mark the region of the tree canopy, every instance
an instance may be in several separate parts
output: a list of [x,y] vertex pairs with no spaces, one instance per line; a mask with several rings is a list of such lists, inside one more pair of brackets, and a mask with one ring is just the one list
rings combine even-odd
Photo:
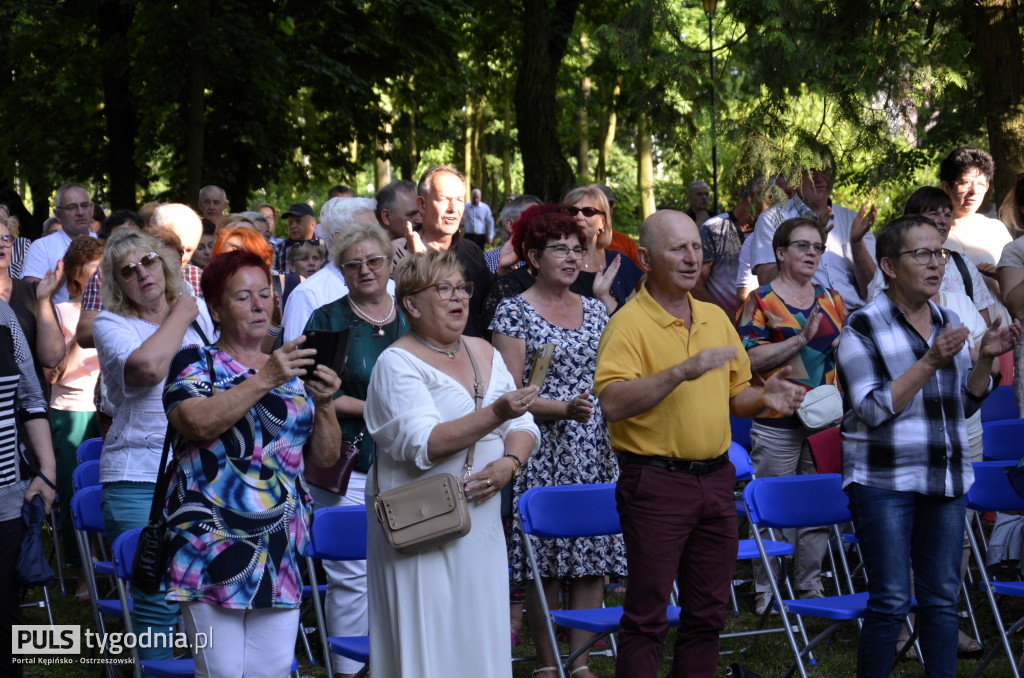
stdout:
[[728,208],[738,182],[760,172],[794,174],[826,146],[837,159],[837,199],[853,202],[877,199],[891,214],[917,185],[936,182],[938,160],[959,144],[989,149],[997,163],[993,200],[1000,200],[1024,165],[1024,62],[1018,0],[918,0],[720,0],[710,22],[701,4],[677,0],[613,3],[606,0],[457,0],[453,2],[240,0],[137,3],[128,0],[24,0],[0,3],[0,27],[9,38],[0,47],[0,97],[0,198],[21,213],[28,236],[36,235],[58,184],[72,180],[86,183],[107,208],[133,208],[149,199],[195,202],[200,185],[223,185],[234,211],[260,200],[322,202],[333,183],[348,183],[365,196],[394,177],[415,180],[427,165],[442,162],[459,166],[497,209],[510,193],[529,192],[553,201],[578,182],[603,181],[617,191],[617,226],[633,226],[656,205],[683,207],[688,182],[711,177],[712,85],[715,93],[721,205]]

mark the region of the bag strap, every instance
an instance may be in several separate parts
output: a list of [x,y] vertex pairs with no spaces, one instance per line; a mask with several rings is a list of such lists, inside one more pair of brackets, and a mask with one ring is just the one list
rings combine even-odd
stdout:
[[[210,344],[209,340],[206,335],[196,318],[191,323],[192,328],[197,332],[202,340],[203,346],[206,346]],[[212,377],[212,371],[211,373],[211,379]]]
[[[483,400],[483,386],[477,364],[466,342],[464,342],[466,352],[469,357],[474,374],[474,411],[479,411]],[[467,459],[464,466],[464,470],[463,483],[472,471],[475,449],[477,442],[475,440],[468,450]],[[375,492],[375,500],[380,498],[379,476],[378,474],[379,458],[375,450],[373,465],[374,482]]]
[[973,301],[974,299],[973,280],[971,277],[970,272],[965,261],[960,253],[952,250],[950,252],[962,278],[966,294]]
[[[171,475],[176,470],[177,462],[177,455],[172,456],[168,465],[168,459],[174,437],[177,433],[169,421],[168,423],[159,469],[159,471],[150,511],[149,525],[157,525],[162,521],[163,511]],[[211,383],[211,391],[215,382],[214,367],[211,353],[203,347],[202,351],[205,355]]]

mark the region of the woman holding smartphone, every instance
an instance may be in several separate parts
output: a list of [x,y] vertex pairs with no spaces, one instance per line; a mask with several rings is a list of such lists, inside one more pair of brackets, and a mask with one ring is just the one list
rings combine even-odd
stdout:
[[[541,387],[531,411],[541,431],[541,445],[514,484],[513,503],[530,487],[615,482],[618,472],[600,405],[591,392],[599,340],[609,315],[599,300],[573,293],[570,288],[578,276],[585,253],[583,228],[571,217],[555,209],[530,211],[511,240],[520,259],[526,261],[536,283],[522,294],[501,300],[491,325],[494,346],[500,351],[511,374],[525,386],[527,379]],[[626,574],[625,549],[620,535],[590,538],[541,540],[537,555],[543,577],[543,590],[550,608],[557,609],[559,580],[571,580],[566,608],[577,609],[601,607],[606,573]],[[527,604],[537,650],[539,676],[557,676],[558,650],[550,648],[539,604]],[[510,561],[513,582],[525,582],[529,577],[517,511],[513,511],[515,527],[512,532]],[[576,660],[571,672],[576,678],[590,678],[587,653]],[[569,644],[574,650],[592,637],[590,632],[572,630]],[[545,376],[542,370],[530,377],[534,363],[545,359],[550,352],[550,367]],[[538,596],[537,586],[530,579],[527,596]]]

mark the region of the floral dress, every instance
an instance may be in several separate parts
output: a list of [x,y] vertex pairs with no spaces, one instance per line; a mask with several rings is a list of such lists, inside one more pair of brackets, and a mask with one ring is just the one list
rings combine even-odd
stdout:
[[[504,299],[498,307],[490,327],[493,332],[526,340],[525,382],[540,346],[549,342],[556,345],[548,374],[538,396],[566,401],[587,391],[594,406],[592,419],[585,423],[568,420],[536,421],[541,433],[541,448],[530,457],[521,477],[515,482],[513,498],[513,526],[509,556],[513,582],[527,581],[529,570],[522,541],[521,523],[517,508],[519,497],[528,489],[534,487],[615,482],[618,476],[617,461],[612,453],[607,427],[598,401],[593,394],[593,380],[596,368],[597,347],[608,318],[604,305],[596,299],[582,296],[584,319],[580,328],[568,329],[549,323],[521,295]],[[626,575],[625,548],[620,534],[587,538],[538,540],[537,555],[540,569],[544,577],[573,578],[614,573]]]
[[[166,509],[171,545],[167,597],[169,601],[210,603],[228,609],[295,608],[300,604],[302,586],[299,565],[309,540],[310,502],[302,477],[303,447],[313,427],[313,405],[300,379],[294,378],[265,395],[247,414],[215,440],[187,441],[178,450],[179,466],[171,481]],[[182,348],[174,357],[163,396],[167,413],[180,403],[194,397],[206,398],[232,387],[257,374],[215,346]],[[211,384],[210,363],[214,372]]]

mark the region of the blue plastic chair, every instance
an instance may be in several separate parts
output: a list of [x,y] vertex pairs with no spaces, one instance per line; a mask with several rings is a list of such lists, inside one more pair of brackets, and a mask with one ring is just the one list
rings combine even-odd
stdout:
[[[541,581],[541,575],[531,537],[542,538],[574,538],[618,534],[621,530],[614,494],[615,484],[599,484],[541,487],[528,489],[520,498],[518,504],[524,536],[524,543],[532,577],[536,581]],[[623,612],[622,607],[600,608],[576,610],[549,610],[544,596],[538,596],[551,647],[558,648],[554,625],[585,630],[596,634],[589,642],[569,655],[562,664],[557,666],[560,678],[565,678],[567,670],[575,659],[603,638],[618,631]],[[669,627],[678,627],[680,622],[680,607],[667,606],[667,615]]]
[[[310,540],[307,550],[307,571],[311,589],[319,589],[314,563],[315,559],[336,561],[366,560],[367,532],[367,516],[365,506],[342,506],[318,509],[314,514]],[[364,665],[357,676],[365,676],[369,669],[369,636],[328,637],[323,603],[320,596],[312,596],[324,652],[324,663],[328,675],[333,675],[332,653],[360,662]]]
[[[1005,472],[1016,465],[1016,460],[1008,462],[1004,461],[987,461],[973,464],[975,480],[966,497],[967,508],[980,512],[989,511],[1024,511],[1024,500],[1014,490]],[[967,522],[967,531],[973,556],[978,567],[983,584],[1002,644],[993,644],[975,672],[975,676],[980,675],[1001,648],[1006,652],[1014,678],[1021,678],[1012,649],[1009,636],[1024,625],[1024,616],[1006,629],[994,594],[1024,598],[1024,581],[999,582],[990,578],[985,567],[985,558],[969,522]]]
[[102,438],[91,438],[83,441],[77,448],[76,454],[79,464],[86,461],[95,460],[99,460],[101,455],[103,443]]
[[[837,524],[851,521],[847,497],[841,488],[842,477],[838,474],[821,474],[754,479],[745,487],[744,496],[750,518],[756,525],[773,529],[825,526],[832,526],[835,538],[841,539]],[[867,610],[868,592],[809,599],[794,599],[792,588],[787,578],[785,582],[789,599],[783,599],[776,581],[770,578],[775,604],[783,616],[783,626],[795,657],[795,662],[786,675],[791,676],[796,670],[806,678],[803,657],[810,658],[812,666],[816,663],[811,653],[818,644],[831,637],[843,622],[862,618]],[[810,616],[830,620],[834,622],[812,640],[808,642],[801,616]],[[788,618],[788,614],[795,614],[804,645],[803,651],[799,648]],[[849,590],[854,590],[844,554],[840,550],[840,559]],[[768,557],[759,534],[754,532],[764,566],[768,567]]]
[[981,419],[983,423],[998,421],[1019,419],[1020,417],[1011,385],[996,386],[993,391],[983,402],[981,409]]
[[1024,454],[1021,444],[1024,439],[1024,419],[994,421],[983,424],[983,457],[985,461],[1019,461]]
[[750,432],[753,422],[753,418],[741,418],[730,415],[730,424],[732,441],[739,444],[748,451],[751,449]]
[[85,462],[81,462],[74,470],[72,474],[72,481],[75,492],[87,487],[95,486],[100,484],[100,460],[90,460]]

